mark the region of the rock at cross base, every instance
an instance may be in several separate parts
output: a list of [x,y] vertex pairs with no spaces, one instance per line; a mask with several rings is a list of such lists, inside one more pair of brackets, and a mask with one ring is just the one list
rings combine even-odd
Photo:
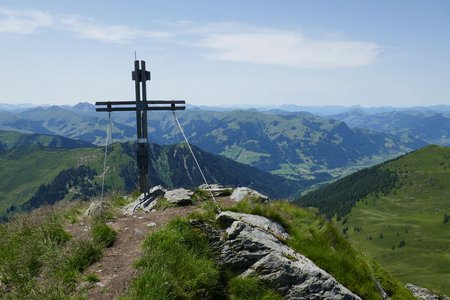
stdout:
[[252,189],[245,187],[239,187],[235,189],[230,197],[230,199],[236,202],[240,202],[242,200],[246,197],[254,197],[258,199],[263,201],[267,201],[268,197]]
[[159,185],[152,188],[146,196],[144,193],[139,196],[139,198],[126,206],[123,209],[125,213],[132,213],[137,210],[141,209],[145,211],[151,211],[157,203],[157,199],[165,194],[166,190],[160,185]]
[[164,195],[164,196],[167,200],[169,203],[174,204],[178,206],[184,206],[191,205],[192,203],[191,196],[193,195],[193,191],[182,188],[178,189],[172,190],[171,191],[167,191]]

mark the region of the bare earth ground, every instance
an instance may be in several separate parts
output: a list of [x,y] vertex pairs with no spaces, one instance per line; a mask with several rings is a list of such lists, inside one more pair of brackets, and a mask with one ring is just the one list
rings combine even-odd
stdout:
[[[96,274],[100,281],[94,284],[90,284],[83,286],[89,289],[87,294],[89,299],[115,299],[124,293],[137,272],[133,264],[141,255],[141,244],[148,234],[157,230],[176,217],[184,217],[201,208],[197,205],[168,208],[162,211],[149,212],[147,213],[140,211],[133,214],[122,214],[113,221],[108,224],[118,232],[117,239],[112,247],[105,249],[100,260],[89,267],[83,274]],[[84,232],[88,231],[87,224],[82,222],[74,224],[68,226],[67,231],[74,235],[80,235]],[[221,206],[231,206],[234,202],[227,197],[223,197],[217,200]]]

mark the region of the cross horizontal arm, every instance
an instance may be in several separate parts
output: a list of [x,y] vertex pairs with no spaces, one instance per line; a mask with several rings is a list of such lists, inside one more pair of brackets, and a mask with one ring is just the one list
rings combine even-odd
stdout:
[[[136,107],[115,107],[117,108],[110,107],[107,107],[103,108],[96,108],[96,111],[99,112],[103,112],[122,111],[135,111],[137,110]],[[173,111],[178,110],[185,110],[185,107],[173,106],[175,107],[169,106],[165,107],[163,106],[159,106],[157,107],[149,107],[145,110],[159,111],[164,110],[169,110]]]
[[[185,110],[185,106],[177,105],[178,104],[185,104],[185,100],[149,100],[147,101],[112,101],[96,102],[96,111],[100,112],[103,111],[111,112],[112,111],[130,111],[143,110],[147,111],[152,110],[156,111],[165,110],[169,110],[173,111],[178,110]],[[154,106],[148,106],[150,105],[156,105]]]
[[[139,101],[141,102],[149,104],[185,104],[185,100],[149,100],[145,101]],[[117,105],[132,105],[136,104],[136,101],[104,101],[102,102],[96,102],[95,105],[110,105],[108,104]]]

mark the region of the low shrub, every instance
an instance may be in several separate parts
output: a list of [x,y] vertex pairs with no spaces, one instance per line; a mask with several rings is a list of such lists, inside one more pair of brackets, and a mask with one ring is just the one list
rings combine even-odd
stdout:
[[108,225],[104,223],[98,222],[97,222],[93,224],[91,231],[93,241],[97,244],[102,245],[102,247],[109,247],[113,245],[117,237],[117,232]]

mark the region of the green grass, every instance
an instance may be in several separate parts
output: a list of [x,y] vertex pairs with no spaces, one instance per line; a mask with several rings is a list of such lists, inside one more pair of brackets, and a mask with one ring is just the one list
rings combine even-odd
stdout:
[[[341,230],[347,227],[348,238],[357,248],[364,252],[397,278],[404,283],[410,282],[445,294],[450,295],[450,223],[443,224],[444,214],[450,214],[450,187],[449,183],[450,173],[450,148],[431,146],[386,164],[384,168],[395,171],[401,179],[401,183],[397,188],[387,195],[370,195],[358,202],[348,216],[346,224],[337,223]],[[406,245],[399,248],[401,241]],[[355,231],[355,226],[362,229]]]
[[114,235],[106,225],[98,220],[92,226],[92,231],[75,238],[64,230],[65,225],[78,214],[80,207],[74,204],[66,205],[61,204],[50,207],[45,207],[37,209],[32,212],[18,215],[8,222],[0,225],[0,294],[3,299],[71,299],[78,296],[83,296],[82,292],[76,289],[79,282],[83,281],[82,272],[90,265],[101,257],[103,248],[110,244]]
[[136,264],[140,272],[133,284],[128,294],[124,299],[215,299],[220,296],[220,274],[206,237],[199,232],[192,230],[188,223],[180,219],[176,219],[166,227],[151,235],[145,241],[143,247],[144,255]]
[[108,225],[102,222],[97,221],[93,224],[91,229],[93,242],[96,244],[100,244],[104,247],[109,247],[113,245],[116,240],[117,236],[117,232]]
[[262,284],[258,278],[254,277],[235,277],[230,280],[229,285],[229,299],[232,300],[280,300],[284,298],[272,290],[269,289]]

